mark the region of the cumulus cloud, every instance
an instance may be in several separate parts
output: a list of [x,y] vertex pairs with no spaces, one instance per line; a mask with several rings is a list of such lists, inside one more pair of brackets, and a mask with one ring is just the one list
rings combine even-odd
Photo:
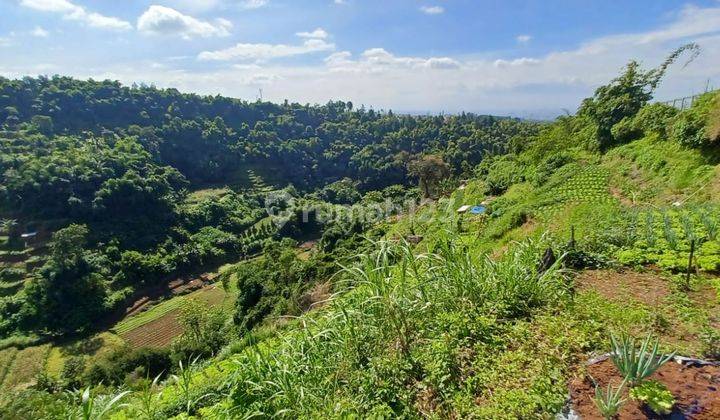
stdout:
[[128,22],[115,17],[106,16],[95,12],[89,12],[83,7],[75,4],[67,0],[21,0],[20,4],[25,7],[40,11],[56,13],[62,14],[63,18],[69,20],[79,21],[91,27],[104,29],[117,30],[127,30],[132,29],[132,25]]
[[296,35],[302,38],[307,38],[326,39],[329,35],[325,30],[321,28],[318,28],[311,32],[300,32],[296,33]]
[[[303,103],[324,103],[331,99],[342,99],[381,108],[403,111],[467,111],[537,117],[552,117],[562,113],[562,108],[573,109],[599,85],[613,78],[630,59],[639,59],[647,68],[661,63],[670,51],[688,41],[696,41],[703,50],[701,56],[687,67],[672,66],[657,95],[658,99],[670,99],[702,90],[708,77],[720,82],[720,8],[685,7],[669,18],[669,23],[645,32],[622,34],[588,40],[577,47],[542,55],[522,57],[483,54],[451,57],[407,56],[378,47],[356,52],[337,50],[325,40],[308,38],[290,44],[239,44],[226,50],[206,51],[197,58],[228,61],[222,65],[184,67],[185,61],[167,62],[168,68],[153,68],[141,62],[134,66],[91,69],[80,65],[63,67],[63,72],[79,77],[118,79],[126,83],[143,82],[205,94],[220,94],[253,99],[262,86],[264,98],[275,101],[286,99]],[[0,75],[37,74],[37,69],[4,59],[0,64]],[[289,63],[270,59],[325,51],[321,57]]]
[[532,38],[532,36],[528,35],[519,35],[516,37],[516,41],[519,43],[523,43],[521,44],[528,43]]
[[273,44],[256,43],[258,44],[244,43],[239,43],[232,47],[225,49],[213,51],[203,51],[198,55],[198,59],[208,61],[255,60],[266,60],[308,54],[318,52],[334,50],[336,46],[321,39],[308,39],[299,45]]
[[428,15],[435,15],[444,13],[445,9],[441,6],[421,6],[420,9],[421,12]]
[[176,10],[168,7],[156,5],[151,5],[138,19],[137,24],[138,30],[146,34],[180,36],[184,39],[190,39],[198,37],[228,36],[232,23],[225,19],[216,19],[213,23],[200,20],[188,15],[183,14]]

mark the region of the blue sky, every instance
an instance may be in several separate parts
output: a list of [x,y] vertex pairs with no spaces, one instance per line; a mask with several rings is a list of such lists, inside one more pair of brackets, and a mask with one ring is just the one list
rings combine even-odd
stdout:
[[657,95],[661,100],[702,91],[709,80],[711,85],[720,86],[720,0],[683,2],[665,0],[605,1],[373,0],[158,0],[147,1],[53,0],[0,0],[0,75],[11,77],[44,74],[63,74],[82,78],[117,79],[125,83],[141,82],[193,92],[255,99],[262,88],[264,99],[319,103],[338,98],[375,108],[409,112],[474,112],[533,117],[553,116],[575,108],[595,87],[613,77],[630,58],[637,58],[650,67],[658,63],[673,49],[692,40],[702,46],[702,55],[686,67],[674,66]]

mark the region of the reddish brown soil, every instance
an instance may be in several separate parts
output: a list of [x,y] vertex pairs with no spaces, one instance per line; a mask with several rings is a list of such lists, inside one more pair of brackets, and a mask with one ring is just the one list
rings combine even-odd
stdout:
[[[175,309],[165,314],[159,318],[149,322],[123,334],[122,337],[135,348],[145,347],[162,348],[171,344],[172,340],[183,333],[183,328],[177,318],[180,309]],[[210,307],[216,306],[222,304],[226,296],[225,292],[217,285],[209,285],[205,287],[202,295],[193,298],[204,303]]]
[[[674,410],[670,417],[679,419],[712,420],[720,419],[720,366],[705,366],[683,365],[671,361],[662,366],[651,378],[657,380],[667,386],[670,391],[676,399]],[[570,392],[573,407],[581,419],[602,419],[593,401],[595,389],[591,376],[603,389],[610,383],[616,386],[620,384],[622,380],[611,360],[605,360],[587,367],[587,374],[571,383]],[[626,389],[625,394],[626,401],[618,417],[620,419],[648,419],[661,418],[648,409],[628,397]]]
[[162,348],[168,346],[174,338],[180,335],[183,331],[182,325],[178,322],[177,317],[179,310],[174,310],[159,318],[132,330],[121,336],[135,348],[145,347]]
[[581,272],[575,279],[575,285],[580,290],[594,290],[604,297],[614,300],[624,301],[631,298],[651,306],[661,303],[670,293],[670,288],[666,279],[654,273],[639,273],[631,271],[625,271],[619,272],[611,270],[590,270]]

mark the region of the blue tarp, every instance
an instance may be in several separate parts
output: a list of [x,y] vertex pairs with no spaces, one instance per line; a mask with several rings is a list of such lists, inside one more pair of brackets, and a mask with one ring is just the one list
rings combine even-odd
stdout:
[[486,210],[486,207],[484,206],[474,206],[468,211],[472,214],[484,214]]

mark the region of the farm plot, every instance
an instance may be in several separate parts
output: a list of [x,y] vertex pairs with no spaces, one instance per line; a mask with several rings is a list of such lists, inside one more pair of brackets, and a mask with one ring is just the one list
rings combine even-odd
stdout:
[[38,374],[44,371],[45,364],[51,345],[49,343],[44,345],[31,347],[18,351],[8,369],[3,382],[0,386],[0,390],[6,391],[26,385],[30,384],[34,381]]
[[610,193],[609,184],[609,173],[603,168],[593,165],[578,167],[574,165],[568,165],[556,173],[543,189],[536,207],[538,216],[548,216],[553,214],[568,203],[607,203],[615,200]]
[[181,305],[189,299],[198,300],[210,306],[225,305],[230,306],[234,300],[234,294],[225,292],[221,285],[215,284],[183,296],[179,296],[159,304],[145,312],[130,317],[116,325],[113,330],[134,347],[163,347],[169,345],[175,337],[179,336],[183,330],[177,318]]
[[710,272],[720,271],[720,219],[717,207],[709,207],[657,209],[649,209],[628,213],[628,235],[631,245],[618,251],[618,259],[624,264],[633,265],[656,264],[662,268],[674,271],[686,269],[689,260],[691,242],[695,241],[694,263],[699,270]]

